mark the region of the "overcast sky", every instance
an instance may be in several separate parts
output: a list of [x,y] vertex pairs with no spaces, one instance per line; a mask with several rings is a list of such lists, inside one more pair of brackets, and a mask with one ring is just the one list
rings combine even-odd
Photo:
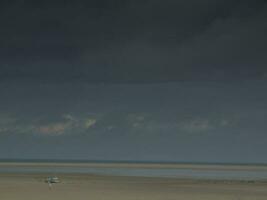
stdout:
[[263,0],[199,0],[144,0],[128,1],[122,0],[46,1],[8,0],[0,2],[0,92],[0,158],[29,158],[62,159],[175,161],[220,162],[267,162],[266,154],[267,150],[266,120],[267,114],[267,2]]

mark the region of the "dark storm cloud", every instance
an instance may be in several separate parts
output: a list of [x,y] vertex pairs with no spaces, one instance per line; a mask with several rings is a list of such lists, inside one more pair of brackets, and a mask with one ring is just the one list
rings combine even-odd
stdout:
[[114,159],[186,161],[255,162],[266,162],[266,119],[267,85],[265,81],[249,81],[236,83],[208,82],[191,82],[160,84],[154,84],[96,85],[80,83],[56,84],[34,84],[0,83],[1,94],[0,103],[0,158],[17,158],[100,159]]
[[21,79],[29,81],[39,80],[49,81],[126,82],[148,82],[190,80],[222,80],[259,79],[266,78],[266,48],[267,12],[266,1],[211,0],[199,1],[173,1],[169,0],[165,1],[106,1],[49,1],[39,2],[27,0],[23,1],[1,1],[1,18],[0,75],[1,79]]
[[[136,134],[152,138],[162,133],[167,139],[171,135],[175,135],[182,136],[188,133],[204,134],[219,134],[230,135],[229,130],[224,133],[226,128],[232,128],[231,132],[243,134],[260,135],[266,126],[264,121],[266,113],[266,83],[262,82],[238,84],[183,83],[175,84],[129,85],[125,85],[95,86],[83,84],[40,85],[21,84],[20,86],[16,85],[0,85],[1,96],[0,105],[0,133],[10,134],[22,134],[60,135],[69,134],[78,135],[82,133],[89,134],[93,133],[98,134],[112,132],[119,137],[119,134],[127,135]],[[105,140],[105,134],[102,139]]]

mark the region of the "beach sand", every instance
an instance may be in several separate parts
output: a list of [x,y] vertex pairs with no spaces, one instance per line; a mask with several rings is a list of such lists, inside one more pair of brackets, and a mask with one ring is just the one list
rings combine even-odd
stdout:
[[62,183],[54,184],[51,189],[50,189],[44,179],[49,175],[43,174],[0,174],[0,200],[51,200],[55,199],[60,200],[107,200],[105,199],[115,200],[199,200],[267,200],[267,183],[261,182],[223,181],[191,180],[185,180],[170,178],[156,178],[134,177],[105,176],[74,174],[64,174],[58,175]]

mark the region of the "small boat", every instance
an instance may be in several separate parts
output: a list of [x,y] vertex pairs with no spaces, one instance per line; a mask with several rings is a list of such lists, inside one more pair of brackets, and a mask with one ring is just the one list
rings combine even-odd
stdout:
[[46,182],[51,184],[54,183],[59,183],[60,181],[58,177],[54,176],[49,176],[51,177],[47,177],[45,181]]

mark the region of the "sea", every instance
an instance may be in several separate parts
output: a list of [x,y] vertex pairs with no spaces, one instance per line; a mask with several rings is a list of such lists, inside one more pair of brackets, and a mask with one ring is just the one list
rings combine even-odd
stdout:
[[[257,164],[213,163],[181,163],[151,162],[129,161],[82,161],[64,160],[65,161],[51,160],[0,160],[0,173],[13,173],[23,174],[32,173],[42,173],[54,175],[59,174],[68,174],[66,173],[101,175],[124,176],[147,177],[160,177],[171,178],[215,180],[230,180],[263,181],[267,181],[267,164]],[[120,167],[120,164],[126,164],[129,166],[132,164],[141,164],[146,167]],[[177,167],[164,167],[164,164],[170,165],[168,164],[176,165]],[[153,164],[161,164],[161,167],[153,167],[149,168],[149,166],[153,166]],[[119,164],[114,166],[110,167],[110,164]],[[97,167],[97,164],[101,164],[101,167]],[[181,165],[187,167],[179,167]]]

